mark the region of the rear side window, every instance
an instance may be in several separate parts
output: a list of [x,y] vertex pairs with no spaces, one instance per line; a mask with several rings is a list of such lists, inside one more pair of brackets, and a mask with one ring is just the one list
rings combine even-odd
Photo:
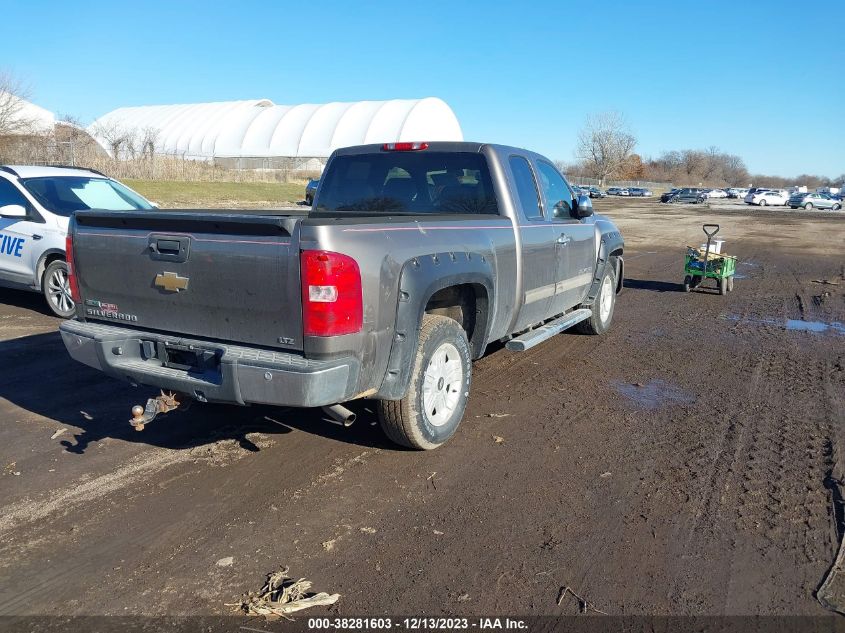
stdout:
[[514,176],[517,195],[519,199],[525,218],[530,220],[543,218],[543,214],[539,199],[539,195],[535,179],[527,160],[520,156],[511,156],[509,160],[510,166]]
[[498,214],[498,208],[486,159],[481,154],[466,152],[418,151],[387,151],[369,154],[336,156],[324,175],[316,206],[311,215],[329,214],[336,215],[442,214]]

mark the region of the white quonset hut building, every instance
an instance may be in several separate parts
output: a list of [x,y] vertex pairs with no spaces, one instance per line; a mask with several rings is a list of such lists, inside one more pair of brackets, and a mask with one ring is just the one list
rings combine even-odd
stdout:
[[200,160],[211,159],[241,167],[274,166],[275,159],[296,159],[301,168],[313,169],[315,159],[321,165],[334,149],[358,144],[409,141],[462,141],[463,135],[457,117],[449,106],[437,97],[409,100],[338,102],[325,104],[277,105],[266,99],[224,102],[119,108],[97,119],[87,130],[110,152],[115,135],[126,135],[132,138],[137,148],[152,140],[155,153],[177,155]]

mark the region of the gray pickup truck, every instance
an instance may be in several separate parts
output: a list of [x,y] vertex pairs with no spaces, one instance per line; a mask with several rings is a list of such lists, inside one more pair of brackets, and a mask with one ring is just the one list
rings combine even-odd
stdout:
[[[502,340],[511,351],[525,350],[570,327],[601,335],[610,325],[623,277],[623,237],[611,221],[594,213],[589,197],[577,196],[548,159],[526,150],[490,144],[433,142],[359,146],[337,150],[329,159],[310,211],[248,211],[217,210],[79,211],[72,220],[67,251],[77,315],[60,327],[63,340],[72,358],[117,378],[174,392],[196,401],[326,408],[335,418],[352,419],[343,403],[362,398],[375,399],[383,430],[395,443],[418,449],[433,449],[452,437],[462,419],[470,389],[472,360],[480,358],[490,343]],[[157,412],[149,407],[135,419],[148,422]]]

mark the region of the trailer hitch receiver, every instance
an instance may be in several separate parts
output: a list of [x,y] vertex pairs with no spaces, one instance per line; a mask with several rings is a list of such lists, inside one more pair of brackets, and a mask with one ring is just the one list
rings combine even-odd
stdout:
[[130,423],[136,431],[143,431],[146,425],[152,422],[158,415],[167,413],[181,407],[186,408],[183,395],[171,392],[166,393],[162,390],[161,394],[157,397],[148,399],[145,408],[138,405],[132,407],[132,417]]

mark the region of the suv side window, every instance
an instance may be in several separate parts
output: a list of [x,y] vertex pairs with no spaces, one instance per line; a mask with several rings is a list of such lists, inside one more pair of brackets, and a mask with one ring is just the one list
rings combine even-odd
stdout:
[[566,182],[554,167],[544,161],[537,161],[541,188],[544,198],[546,207],[550,215],[550,219],[571,219],[573,195]]
[[30,205],[28,201],[22,193],[10,182],[4,178],[0,178],[0,206],[13,205],[21,205],[28,209],[29,209]]
[[542,209],[540,205],[537,184],[528,161],[524,157],[514,155],[509,158],[509,163],[514,176],[517,193],[525,218],[529,220],[543,219]]

